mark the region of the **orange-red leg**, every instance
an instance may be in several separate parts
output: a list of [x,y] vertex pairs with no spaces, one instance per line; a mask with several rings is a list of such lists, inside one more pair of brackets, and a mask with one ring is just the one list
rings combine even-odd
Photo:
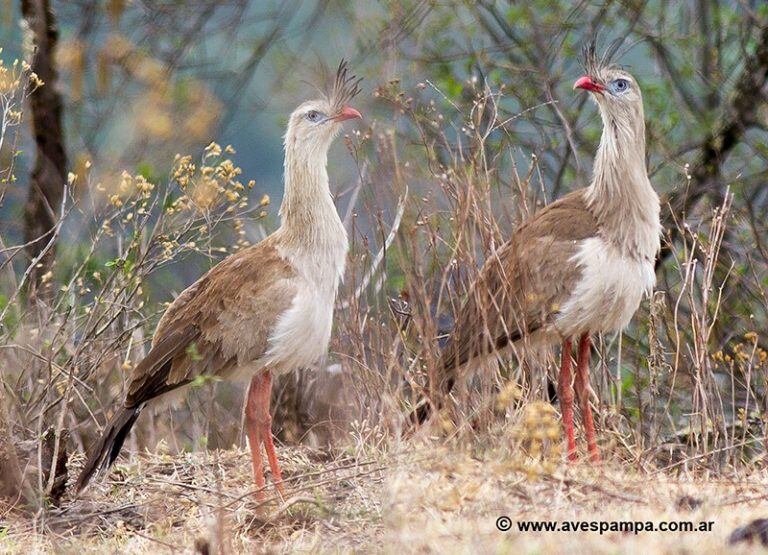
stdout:
[[[272,420],[270,412],[271,382],[271,374],[268,370],[251,379],[246,406],[246,420],[248,440],[251,452],[255,484],[257,488],[263,488],[265,484],[261,446],[264,445],[269,465],[273,475],[273,480],[279,492],[285,496],[281,472],[277,458],[271,430],[271,424]],[[258,497],[263,499],[263,491]]]
[[561,357],[561,366],[558,381],[558,396],[560,401],[563,423],[564,432],[566,437],[567,449],[567,456],[570,461],[576,461],[576,449],[574,431],[574,416],[573,407],[574,393],[572,383],[572,372],[571,351],[572,343],[570,338],[566,338],[563,343]]
[[264,444],[269,464],[275,484],[279,492],[285,497],[286,493],[282,481],[282,476],[277,457],[271,429],[271,425],[272,421],[270,409],[271,397],[271,372],[267,371],[264,375],[261,391],[261,405],[263,412],[264,432],[262,436],[262,440]]
[[245,412],[246,418],[246,430],[249,447],[251,452],[253,473],[255,485],[258,490],[257,497],[262,501],[264,497],[265,479],[263,469],[263,463],[260,446],[262,442],[259,421],[260,412],[259,408],[260,400],[259,389],[261,380],[261,376],[256,376],[251,381],[247,396]]
[[575,380],[575,389],[579,404],[586,436],[590,458],[593,463],[600,463],[600,456],[596,440],[596,435],[593,417],[589,400],[589,372],[591,349],[591,340],[589,334],[585,332],[582,336],[579,343],[577,366]]

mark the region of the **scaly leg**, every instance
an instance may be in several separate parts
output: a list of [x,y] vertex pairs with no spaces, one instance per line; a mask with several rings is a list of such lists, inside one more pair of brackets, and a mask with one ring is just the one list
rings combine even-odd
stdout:
[[262,442],[261,433],[259,422],[260,410],[259,406],[261,402],[260,395],[261,376],[257,375],[252,379],[248,390],[245,410],[246,422],[246,428],[249,447],[251,452],[253,472],[255,485],[258,491],[256,495],[259,500],[263,501],[265,494],[264,495],[265,479],[263,469],[263,462],[261,454],[261,446]]
[[589,333],[584,333],[581,338],[579,344],[577,366],[575,381],[575,388],[580,408],[587,441],[590,458],[593,463],[600,463],[600,456],[596,440],[596,435],[592,411],[589,400],[589,372],[591,349],[591,341]]
[[263,376],[260,388],[261,403],[260,401],[262,430],[261,436],[265,449],[275,485],[282,496],[286,498],[286,493],[282,480],[282,476],[278,461],[272,436],[271,425],[272,420],[270,411],[271,391],[271,372],[266,371]]
[[572,343],[570,338],[566,338],[563,343],[561,357],[561,366],[558,381],[558,394],[560,401],[564,430],[567,444],[567,456],[569,461],[576,461],[576,449],[574,433],[574,417],[573,406],[574,394],[572,384],[572,374],[571,351]]

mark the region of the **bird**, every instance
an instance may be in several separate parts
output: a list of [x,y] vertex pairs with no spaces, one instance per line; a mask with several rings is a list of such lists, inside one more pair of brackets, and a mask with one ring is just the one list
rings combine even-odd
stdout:
[[[572,89],[587,91],[597,105],[603,126],[590,184],[552,202],[517,227],[507,242],[488,257],[457,316],[454,328],[437,364],[437,379],[429,399],[422,398],[408,418],[409,429],[426,421],[454,386],[461,370],[469,363],[511,346],[534,347],[562,345],[558,389],[568,461],[578,461],[574,431],[574,389],[579,404],[591,462],[601,461],[589,399],[589,370],[592,334],[618,332],[627,326],[645,294],[649,295],[655,285],[654,263],[659,250],[661,230],[659,197],[650,183],[646,165],[645,125],[642,95],[636,78],[610,60],[610,51],[599,58],[593,41],[582,50],[585,74],[576,80]],[[574,376],[571,352],[577,342],[576,370]]]
[[321,98],[304,102],[290,116],[284,138],[284,193],[279,213],[281,226],[267,238],[222,260],[185,290],[169,306],[158,322],[149,353],[137,364],[131,376],[125,400],[112,417],[88,457],[75,485],[78,493],[86,487],[96,473],[107,469],[115,460],[127,436],[143,409],[159,402],[170,393],[206,375],[225,379],[250,380],[244,411],[257,495],[261,498],[266,485],[261,449],[263,445],[276,487],[282,495],[286,494],[271,432],[270,397],[272,377],[312,365],[325,355],[330,340],[335,299],[345,268],[349,241],[330,191],[327,170],[328,151],[346,121],[363,117],[349,102],[360,93],[360,79],[350,73],[347,61],[342,60],[335,74],[320,87]]

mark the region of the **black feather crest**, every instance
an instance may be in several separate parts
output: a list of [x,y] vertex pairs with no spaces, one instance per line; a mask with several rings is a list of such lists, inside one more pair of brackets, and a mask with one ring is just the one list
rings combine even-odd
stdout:
[[582,48],[581,64],[584,70],[586,75],[596,75],[601,70],[617,66],[612,62],[624,40],[623,38],[614,39],[608,46],[601,56],[598,54],[597,45],[597,37],[595,34]]
[[348,62],[342,59],[333,78],[327,75],[323,80],[323,92],[334,111],[340,110],[362,91],[359,85],[363,78],[357,78],[355,74],[350,74]]

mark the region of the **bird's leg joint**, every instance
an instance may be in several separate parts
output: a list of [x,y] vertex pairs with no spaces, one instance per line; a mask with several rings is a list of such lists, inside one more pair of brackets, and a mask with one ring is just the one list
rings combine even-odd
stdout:
[[249,423],[253,425],[258,426],[262,429],[269,429],[271,426],[272,418],[268,410],[264,410],[259,406],[252,406],[250,403],[246,411],[246,417]]

